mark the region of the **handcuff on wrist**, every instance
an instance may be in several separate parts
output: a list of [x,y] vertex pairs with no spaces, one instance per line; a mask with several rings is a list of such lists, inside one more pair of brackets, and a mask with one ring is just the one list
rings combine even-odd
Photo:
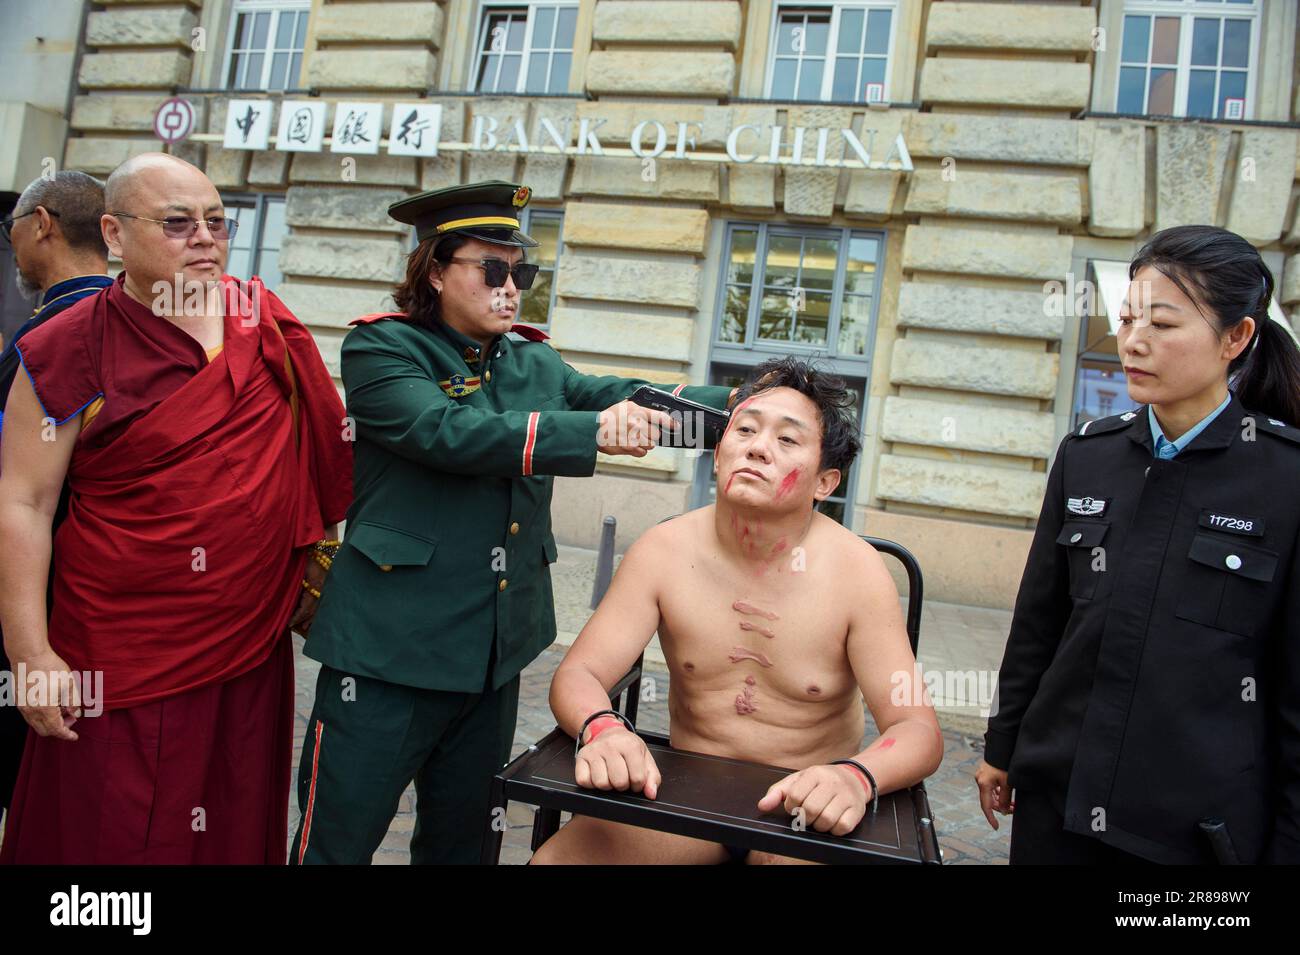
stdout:
[[620,721],[628,731],[635,735],[636,731],[634,726],[626,716],[613,709],[603,709],[590,714],[583,723],[575,740],[575,758],[584,744],[583,737],[591,723],[602,716],[615,718]]
[[856,760],[845,758],[831,761],[831,765],[847,765],[859,771],[870,784],[871,796],[869,803],[870,811],[875,812],[878,807],[878,787],[874,776],[866,767]]

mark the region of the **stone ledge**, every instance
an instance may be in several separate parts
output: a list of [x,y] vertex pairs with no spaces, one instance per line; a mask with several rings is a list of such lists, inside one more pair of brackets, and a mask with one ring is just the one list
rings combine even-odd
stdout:
[[664,208],[648,209],[644,206],[622,205],[592,202],[569,202],[565,208],[564,241],[565,246],[596,246],[609,248],[688,253],[702,257],[706,248],[709,214],[703,210]]
[[1051,340],[1060,340],[1064,328],[1064,317],[1046,314],[1045,297],[1041,292],[954,285],[949,283],[906,282],[900,288],[897,319],[898,327],[917,327],[978,334],[992,334]]
[[1046,487],[1046,474],[1042,473],[883,454],[879,459],[876,495],[883,499],[974,512],[1034,519],[1038,517]]
[[557,305],[551,319],[552,345],[559,350],[569,350],[617,356],[655,358],[689,362],[695,323],[687,318],[624,314],[612,309],[608,311]]
[[198,18],[192,10],[182,6],[164,8],[104,10],[90,13],[87,18],[85,44],[90,47],[138,46],[156,46],[177,47],[188,51],[192,50],[193,30],[198,24]]
[[903,269],[974,274],[1007,278],[1042,279],[1061,279],[1070,271],[1073,236],[1014,232],[1001,232],[988,229],[962,229],[931,225],[914,224],[907,226],[903,252]]
[[371,189],[356,187],[292,186],[286,194],[286,222],[291,227],[308,227],[347,230],[367,230],[408,234],[410,227],[391,219],[387,214],[387,206],[409,195],[406,191],[395,189]]
[[928,51],[936,48],[1059,52],[1086,54],[1092,50],[1093,31],[1097,24],[1096,12],[1088,7],[1054,5],[945,2],[931,5],[926,26],[926,46]]
[[1055,396],[1059,370],[1059,354],[955,344],[950,345],[927,341],[915,341],[906,338],[895,341],[890,370],[890,381],[896,384],[908,384],[960,391],[1050,399]]
[[[365,288],[340,284],[327,284],[308,281],[286,279],[275,292],[299,319],[308,325],[348,331],[348,323],[362,315],[391,310],[394,306],[388,291],[378,288]],[[337,374],[337,368],[331,368],[332,374]]]
[[725,97],[732,94],[736,58],[729,52],[694,52],[620,49],[616,50],[592,51],[588,56],[585,85],[588,92],[595,94],[633,94]]
[[315,35],[318,42],[358,42],[392,44],[416,44],[436,48],[443,33],[444,14],[440,4],[427,2],[397,2],[350,4],[334,3],[318,7],[313,14]]
[[[71,127],[79,130],[148,132],[152,134],[154,117],[159,107],[167,97],[163,95],[97,94],[93,95],[79,95],[74,98],[71,117]],[[202,116],[202,104],[191,102],[195,107],[197,116]]]
[[1077,225],[1082,219],[1082,198],[1078,180],[1073,176],[1060,176],[989,172],[977,170],[955,170],[950,174],[943,170],[921,169],[913,174],[905,206],[906,212],[921,215],[1009,219],[1019,221],[1037,221],[1068,226]]
[[924,62],[918,99],[928,104],[937,103],[1072,110],[1087,108],[1091,82],[1091,66],[1086,63],[1068,63],[1045,61],[1023,61],[1000,59],[930,58]]
[[634,260],[576,254],[562,256],[558,273],[557,292],[560,296],[661,305],[680,308],[695,309],[699,303],[701,268],[692,261],[678,263]]
[[64,157],[64,167],[100,176],[110,173],[121,163],[134,156],[158,150],[160,144],[155,140],[146,140],[115,138],[84,137],[67,139]]
[[680,0],[603,0],[595,6],[592,40],[598,43],[652,43],[677,46],[692,44],[721,46],[734,51],[739,39],[741,26],[740,6],[733,0],[694,0],[684,16]]
[[394,283],[402,277],[403,249],[396,240],[341,235],[329,236],[290,234],[283,239],[279,260],[280,271],[286,275]]
[[977,404],[886,396],[880,437],[887,441],[1044,459],[1050,458],[1054,449],[1054,417],[1051,413],[1022,411]]
[[1092,142],[1093,124],[1083,121],[1025,116],[992,116],[952,113],[912,113],[906,118],[905,139],[912,155],[921,157],[963,159],[1008,163],[1041,164],[1086,167],[1092,160],[1093,146]]
[[141,52],[110,52],[88,53],[82,57],[78,80],[81,86],[87,89],[168,89],[188,83],[191,62],[188,53],[180,50]]
[[434,55],[428,50],[395,49],[382,51],[370,50],[324,49],[315,51],[308,61],[306,86],[325,90],[401,90],[424,91],[432,85],[436,62]]

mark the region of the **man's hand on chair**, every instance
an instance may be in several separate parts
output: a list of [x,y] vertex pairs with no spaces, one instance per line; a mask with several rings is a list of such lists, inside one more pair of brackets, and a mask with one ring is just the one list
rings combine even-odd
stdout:
[[841,836],[850,833],[865,816],[868,804],[867,787],[860,774],[849,766],[838,765],[817,765],[791,774],[773,784],[758,804],[759,811],[772,811],[781,806],[793,816],[802,817],[802,827]]
[[580,787],[635,792],[643,792],[647,798],[654,799],[661,781],[661,775],[650,752],[642,739],[621,725],[614,725],[602,730],[596,738],[579,749],[576,759],[575,780]]

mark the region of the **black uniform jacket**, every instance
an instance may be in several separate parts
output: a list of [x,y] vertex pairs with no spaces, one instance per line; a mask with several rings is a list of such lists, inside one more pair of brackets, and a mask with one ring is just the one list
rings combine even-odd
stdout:
[[1048,794],[1064,816],[1066,829],[1163,864],[1213,862],[1209,843],[1198,822],[1221,818],[1241,862],[1300,860],[1300,428],[1245,409],[1234,395],[1226,408],[1171,461],[1154,458],[1147,407],[1086,423],[1065,437],[1058,448],[1017,600],[986,740],[985,760],[1008,771],[1011,786]]

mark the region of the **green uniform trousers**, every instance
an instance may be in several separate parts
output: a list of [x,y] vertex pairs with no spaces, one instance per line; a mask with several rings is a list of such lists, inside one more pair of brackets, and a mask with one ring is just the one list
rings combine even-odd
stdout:
[[290,853],[290,864],[369,864],[395,816],[401,795],[414,779],[417,817],[410,848],[412,864],[477,864],[488,820],[491,779],[509,759],[517,717],[519,676],[495,691],[488,686],[480,693],[447,692],[403,686],[322,666],[299,767],[297,800],[302,815]]

